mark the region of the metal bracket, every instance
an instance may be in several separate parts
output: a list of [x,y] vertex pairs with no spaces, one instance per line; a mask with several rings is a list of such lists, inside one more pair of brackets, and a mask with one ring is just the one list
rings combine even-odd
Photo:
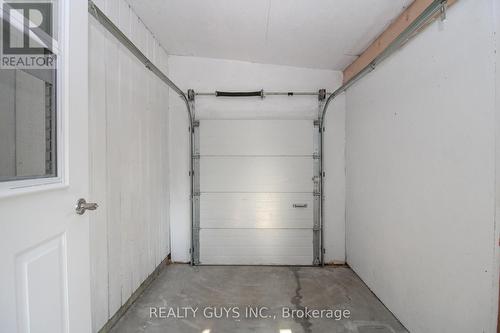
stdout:
[[326,98],[326,89],[320,89],[318,93],[318,100],[321,101],[325,100]]
[[442,1],[440,10],[441,16],[441,21],[444,22],[446,21],[447,17],[447,0],[443,0],[445,1]]

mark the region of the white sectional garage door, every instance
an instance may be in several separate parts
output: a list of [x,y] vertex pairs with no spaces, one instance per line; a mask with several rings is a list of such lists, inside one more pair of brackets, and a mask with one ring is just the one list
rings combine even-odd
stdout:
[[297,265],[313,265],[313,222],[314,210],[313,155],[314,151],[313,136],[314,125],[312,120],[202,120],[199,127],[200,167],[200,233],[199,246],[200,264]]

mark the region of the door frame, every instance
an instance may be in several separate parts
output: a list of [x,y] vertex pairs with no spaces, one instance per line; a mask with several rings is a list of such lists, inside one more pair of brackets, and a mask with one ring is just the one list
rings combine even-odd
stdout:
[[[312,266],[325,266],[324,228],[324,182],[325,174],[323,166],[323,137],[325,129],[323,120],[325,108],[328,102],[326,89],[319,89],[317,94],[318,98],[318,107],[317,116],[313,121],[313,184],[314,206],[313,215],[313,259]],[[190,214],[191,220],[191,242],[189,250],[191,265],[200,265],[200,227],[201,223],[200,218],[200,138],[199,131],[200,121],[196,119],[196,93],[193,89],[189,89],[187,94],[188,98],[188,109],[192,111],[192,125],[190,128],[190,147],[191,151],[190,162],[191,167],[190,171],[191,185],[191,210]],[[263,98],[264,94],[264,89],[257,93],[234,92],[230,93],[218,92],[209,95],[214,97],[225,96],[235,97],[256,96]],[[294,93],[287,93],[288,96],[294,96]],[[200,93],[202,96],[208,94]]]

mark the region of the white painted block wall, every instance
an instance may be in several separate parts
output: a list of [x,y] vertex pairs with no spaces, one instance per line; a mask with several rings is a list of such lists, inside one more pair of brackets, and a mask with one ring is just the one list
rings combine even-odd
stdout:
[[[340,72],[261,64],[227,60],[178,56],[169,56],[170,78],[184,90],[191,88],[199,92],[212,92],[216,90],[258,90],[263,89],[269,91],[316,91],[322,88],[332,91],[341,84],[342,76]],[[345,258],[345,219],[344,188],[345,184],[344,159],[345,101],[342,97],[330,107],[326,123],[327,128],[326,135],[325,164],[327,176],[325,193],[326,201],[325,221],[326,261],[344,262]],[[190,259],[189,251],[190,243],[189,158],[189,143],[188,121],[184,105],[175,93],[171,92],[170,102],[171,116],[170,120],[171,164],[171,217],[172,260],[187,263]],[[317,97],[267,97],[263,100],[255,98],[220,99],[200,96],[196,102],[197,119],[300,119],[313,119],[317,116],[318,106]]]
[[493,0],[461,0],[448,10],[448,21],[434,23],[347,92],[347,261],[375,293],[412,333],[447,332],[494,332],[498,299],[498,257],[495,253],[498,240],[495,236],[495,112],[499,112],[495,100],[495,64],[494,29]]
[[[148,70],[91,16],[89,21],[89,76],[90,170],[91,174],[90,199],[99,203],[100,207],[90,215],[91,250],[92,306],[93,332],[97,332],[129,298],[140,285],[166,257],[170,251],[169,237],[168,120],[168,87]],[[125,0],[96,1],[100,7],[142,51],[150,59],[167,74],[168,59],[166,52],[129,7]]]

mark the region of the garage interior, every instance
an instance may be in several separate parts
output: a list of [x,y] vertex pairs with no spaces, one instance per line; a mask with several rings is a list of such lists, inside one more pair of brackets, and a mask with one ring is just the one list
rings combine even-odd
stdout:
[[[93,331],[131,332],[495,332],[497,325],[498,287],[498,231],[495,224],[495,114],[497,110],[495,1],[321,1],[313,4],[303,1],[129,1],[96,1],[89,6],[89,102],[91,137],[91,197],[102,205],[91,217]],[[149,310],[154,306],[184,307],[197,305],[224,306],[265,305],[277,311],[285,305],[295,309],[333,307],[349,309],[353,317],[339,321],[310,319],[255,320],[153,319]]]
[[[85,10],[88,65],[66,75],[87,75],[88,107],[78,123],[88,127],[87,148],[69,174],[76,180],[88,166],[88,199],[99,205],[88,206],[90,265],[90,303],[92,332],[225,332],[452,333],[499,332],[499,207],[500,105],[498,40],[500,5],[497,0],[258,0],[91,0],[69,4]],[[69,277],[71,290],[60,316],[46,324],[41,314],[30,322],[44,323],[34,329],[18,313],[31,313],[15,302],[30,297],[19,294],[15,279],[25,273],[20,263],[38,260],[27,250],[42,241],[35,237],[18,246],[18,235],[29,229],[21,224],[8,228],[1,223],[4,244],[0,246],[0,263],[18,268],[15,274],[0,273],[2,328],[9,332],[83,332],[61,322],[79,322],[72,304],[76,267],[83,264],[72,256],[72,238],[60,230],[48,248],[64,255],[50,258]],[[271,317],[219,317],[210,310],[264,308]],[[332,318],[282,317],[285,308],[292,311],[337,309]],[[26,202],[10,197],[0,203],[4,216],[17,217]],[[208,312],[194,316],[158,316],[159,309],[205,308]],[[30,86],[21,74],[0,77],[0,99],[8,95],[5,83]],[[0,135],[13,127],[1,120]],[[59,98],[54,91],[44,91],[53,99]],[[59,156],[54,143],[51,158]],[[77,133],[73,117],[69,128]],[[54,163],[50,174],[59,175]],[[39,166],[47,173],[47,163]]]

